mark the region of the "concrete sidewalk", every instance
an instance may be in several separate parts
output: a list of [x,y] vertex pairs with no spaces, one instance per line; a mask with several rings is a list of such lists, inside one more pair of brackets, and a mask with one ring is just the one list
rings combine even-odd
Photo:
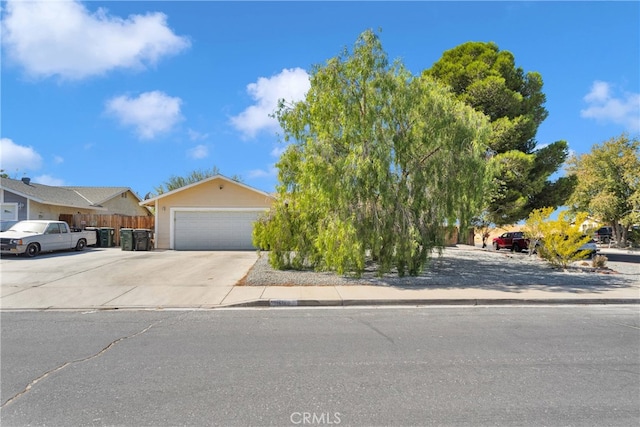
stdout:
[[533,288],[524,291],[520,289],[509,292],[504,291],[460,288],[454,289],[402,289],[387,287],[360,285],[356,286],[283,286],[251,287],[237,286],[221,301],[221,306],[346,306],[369,305],[492,305],[525,304],[640,304],[640,286],[601,291],[567,292],[557,292]]
[[130,309],[212,309],[230,307],[344,306],[414,305],[470,305],[559,304],[640,304],[640,285],[600,291],[579,291],[567,292],[538,289],[534,287],[526,290],[516,289],[509,291],[458,288],[454,289],[403,289],[379,286],[341,286],[241,286],[223,287],[189,286],[137,287],[93,286],[89,289],[69,288],[32,288],[15,295],[13,299],[3,298],[0,309],[4,311],[21,310],[97,310]]

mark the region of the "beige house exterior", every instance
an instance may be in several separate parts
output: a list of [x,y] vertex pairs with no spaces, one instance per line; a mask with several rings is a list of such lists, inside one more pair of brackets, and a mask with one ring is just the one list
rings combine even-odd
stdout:
[[159,249],[190,250],[253,250],[252,239],[253,224],[261,214],[269,210],[274,200],[272,195],[220,175],[206,179],[143,201],[139,204],[155,209],[155,247]]
[[587,233],[591,231],[594,231],[601,227],[603,224],[599,221],[593,218],[589,217],[580,225],[580,229],[583,233]]

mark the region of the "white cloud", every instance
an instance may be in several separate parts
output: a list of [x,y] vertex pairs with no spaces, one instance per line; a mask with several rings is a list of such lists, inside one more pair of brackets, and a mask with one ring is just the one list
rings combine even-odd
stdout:
[[42,164],[42,158],[32,146],[22,146],[14,143],[11,139],[5,138],[0,138],[0,169],[11,176],[12,172],[22,172],[28,170],[35,170],[40,168]]
[[309,75],[301,68],[285,69],[280,73],[269,78],[260,77],[257,82],[247,85],[247,92],[256,102],[238,115],[231,118],[231,124],[246,137],[255,137],[260,130],[276,130],[279,125],[275,118],[269,116],[276,111],[279,99],[284,99],[288,102],[297,102],[303,99],[310,86]]
[[267,170],[259,169],[250,170],[248,173],[248,178],[251,179],[255,178],[272,177],[277,175],[277,169],[274,164],[273,164],[269,166]]
[[5,14],[2,24],[2,43],[9,58],[23,67],[30,76],[37,77],[59,76],[64,79],[78,79],[101,74],[117,68],[142,69],[157,62],[163,56],[177,53],[191,45],[187,38],[175,35],[167,25],[167,16],[161,13],[148,13],[144,15],[132,15],[125,19],[110,15],[103,7],[92,13],[78,1],[10,1],[6,2]]
[[279,158],[286,150],[288,146],[284,145],[280,145],[282,146],[278,146],[274,147],[270,153],[271,156]]
[[610,83],[601,81],[595,81],[592,86],[591,90],[583,99],[589,104],[586,109],[581,110],[581,117],[594,119],[603,123],[613,123],[621,125],[631,132],[636,132],[640,131],[640,93],[624,93],[619,95],[613,93],[613,88]]
[[189,138],[193,141],[206,140],[209,136],[209,134],[203,133],[201,133],[189,128],[187,131],[188,133]]
[[187,151],[187,155],[189,158],[196,159],[202,159],[208,157],[209,153],[208,147],[204,145],[198,145],[188,150]]
[[152,139],[160,134],[169,132],[176,124],[182,120],[180,109],[182,101],[179,97],[171,97],[160,91],[145,92],[136,98],[131,98],[127,96],[118,96],[107,101],[106,106],[106,112],[116,117],[123,125],[132,126],[136,129],[136,132],[141,139]]
[[57,156],[54,156],[53,160],[55,164],[60,164],[64,162],[64,158],[60,156],[56,155]]
[[54,186],[64,186],[65,184],[63,180],[44,174],[46,175],[41,175],[33,178],[33,182],[45,185]]
[[599,81],[595,81],[592,86],[590,93],[585,96],[584,99],[587,102],[593,103],[602,102],[606,101],[609,97],[610,89],[608,82]]

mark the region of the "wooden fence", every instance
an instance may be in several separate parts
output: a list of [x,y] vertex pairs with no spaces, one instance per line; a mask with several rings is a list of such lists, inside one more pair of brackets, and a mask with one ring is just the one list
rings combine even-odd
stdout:
[[72,228],[79,228],[83,229],[87,227],[106,227],[113,228],[115,231],[113,238],[115,247],[120,245],[120,228],[147,229],[154,230],[154,216],[129,216],[114,214],[110,215],[88,214],[61,214],[58,220],[67,222]]

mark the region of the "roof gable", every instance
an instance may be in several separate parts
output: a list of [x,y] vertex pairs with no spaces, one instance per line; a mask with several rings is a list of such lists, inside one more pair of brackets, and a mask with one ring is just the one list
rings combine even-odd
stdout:
[[[131,190],[127,187],[73,187],[61,187],[70,189],[76,192],[86,199],[94,205],[100,205],[118,196]],[[131,191],[131,192],[139,202],[140,198]]]
[[273,199],[273,196],[267,193],[242,183],[218,174],[218,175],[213,176],[202,180],[173,190],[162,194],[152,198],[147,199],[141,202],[140,201],[140,205],[152,205],[158,200],[192,188],[212,181],[218,179],[225,181],[269,198]]

